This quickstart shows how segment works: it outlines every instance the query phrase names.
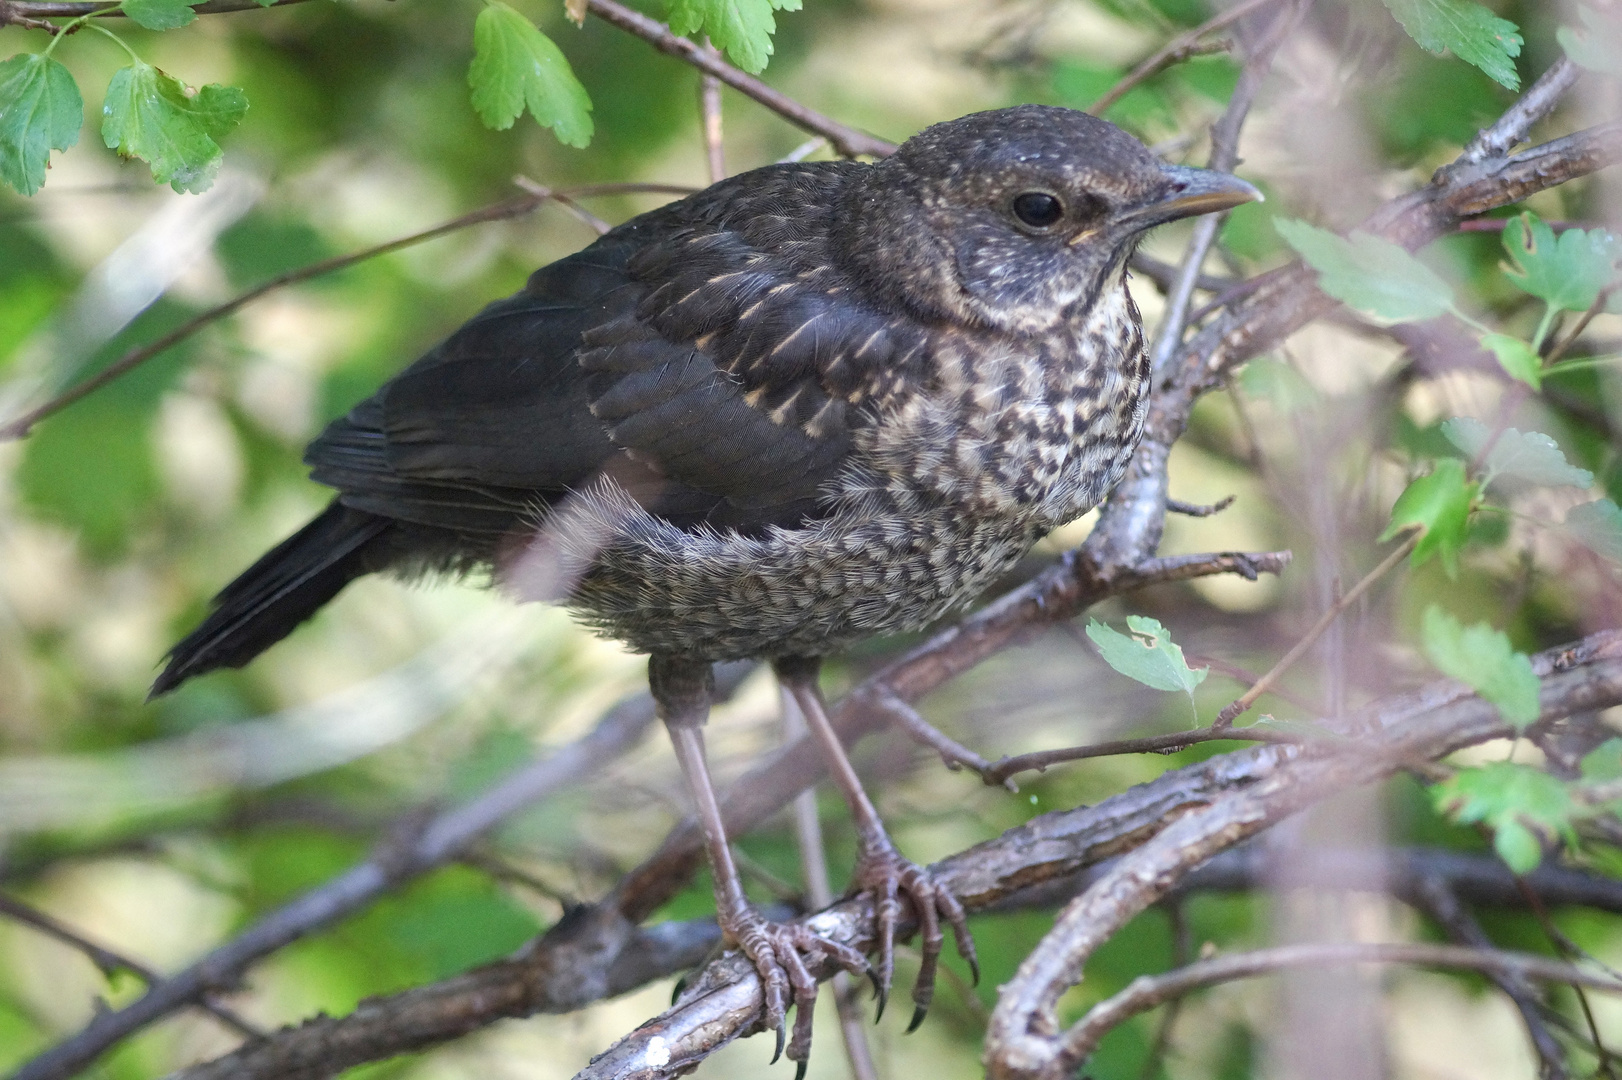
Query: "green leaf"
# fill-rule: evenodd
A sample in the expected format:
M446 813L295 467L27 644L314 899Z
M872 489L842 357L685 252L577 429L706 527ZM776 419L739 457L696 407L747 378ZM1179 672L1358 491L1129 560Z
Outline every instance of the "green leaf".
M1608 497L1573 507L1567 514L1564 525L1578 540L1598 554L1613 561L1622 562L1622 509Z
M1434 555L1439 556L1450 578L1457 572L1457 557L1466 537L1469 515L1480 486L1467 481L1464 463L1452 458L1442 458L1432 472L1411 482L1394 504L1390 522L1379 539L1388 541L1415 524L1424 528L1423 536L1412 553L1411 565L1418 567Z
M194 91L158 69L138 60L115 73L107 91L102 132L105 145L125 156L135 156L149 162L155 181L170 183L175 191L197 193L208 189L217 173L224 154L216 141L237 125L247 110L247 98L241 89L213 83Z
M1527 384L1534 390L1541 390L1542 360L1530 344L1512 336L1498 333L1482 334L1480 341L1482 346L1492 352L1506 373L1512 377Z
M197 17L191 6L203 0L122 0L120 10L140 26L149 30L162 31L185 26Z
M1542 486L1571 486L1587 488L1593 485L1594 476L1590 471L1570 465L1554 439L1544 433L1535 431L1523 433L1513 427L1504 430L1488 452L1483 464L1487 474L1482 482L1484 487L1500 476ZM1446 437L1473 461L1487 444L1491 432L1486 425L1474 418L1457 417L1443 422L1442 430Z
M1152 617L1128 616L1129 636L1095 619L1089 621L1086 632L1106 662L1118 672L1143 684L1164 691L1180 691L1190 694L1208 675L1209 668L1190 669L1179 646L1174 643L1165 627Z
M1615 235L1603 229L1569 229L1556 236L1551 228L1529 211L1508 222L1503 233L1503 244L1514 264L1506 273L1518 287L1556 307L1574 311L1586 311L1593 305L1600 291L1617 281L1616 261L1622 256L1622 246Z
M1274 223L1278 232L1319 275L1319 285L1325 293L1376 319L1392 323L1430 319L1446 313L1453 306L1454 292L1447 282L1397 244L1357 231L1346 238L1299 220L1279 218Z
M740 67L754 74L763 70L773 52L772 36L776 30L773 10L796 11L801 10L801 0L667 0L669 27L677 34L695 34L701 30Z
M16 54L0 64L0 179L23 195L33 195L45 182L50 149L65 150L76 144L83 119L83 101L73 78L64 66L52 58L37 54Z
M1557 30L1557 39L1572 62L1599 73L1611 75L1622 75L1622 52L1615 47L1615 43L1622 39L1622 19L1612 10L1602 11L1584 6L1578 8L1578 14L1586 30L1580 32L1564 25Z
M1520 54L1523 40L1515 24L1498 17L1485 7L1467 0L1383 0L1402 28L1423 48L1436 55L1449 50L1460 59L1477 67L1497 82L1511 90L1518 90L1520 82L1513 60Z
M482 10L475 23L475 54L468 72L473 107L486 126L500 131L511 127L526 106L540 126L551 128L560 142L580 149L588 145L593 134L590 99L558 47L529 20L506 4L493 1Z
M1424 652L1438 670L1469 685L1484 699L1497 706L1506 721L1519 730L1534 722L1539 714L1539 682L1526 655L1513 649L1506 635L1485 623L1463 627L1459 621L1436 605L1430 605L1424 614L1422 631Z
M1611 738L1584 756L1580 764L1580 772L1583 779L1590 782L1601 782L1622 779L1622 738Z
M1560 837L1575 842L1572 820L1582 811L1562 782L1537 768L1506 762L1498 762L1464 770L1431 788L1435 807L1460 824L1484 823L1494 831L1497 854L1519 875L1535 869L1542 857L1541 845L1533 830L1551 838Z

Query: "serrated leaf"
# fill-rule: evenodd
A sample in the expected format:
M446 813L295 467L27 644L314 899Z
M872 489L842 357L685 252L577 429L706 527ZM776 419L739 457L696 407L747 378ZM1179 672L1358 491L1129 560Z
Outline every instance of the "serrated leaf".
M197 17L191 6L203 0L122 0L120 10L137 24L149 30L162 31L185 26Z
M1089 621L1086 632L1106 662L1116 671L1145 685L1163 691L1178 691L1190 694L1208 675L1208 668L1190 669L1180 647L1172 641L1168 632L1156 619L1139 616L1128 616L1129 634L1124 634L1095 619Z
M1577 539L1596 553L1613 561L1622 562L1622 509L1608 497L1573 507L1567 514L1564 525Z
M1452 458L1444 458L1437 461L1432 472L1411 482L1394 504L1390 522L1379 539L1388 541L1416 524L1424 531L1411 556L1411 565L1417 567L1437 555L1450 577L1456 574L1458 553L1462 548L1467 532L1469 514L1479 490L1479 485L1468 482L1464 464Z
M1460 59L1479 68L1495 81L1511 90L1518 90L1520 82L1513 60L1520 54L1523 41L1516 25L1495 15L1485 7L1467 0L1383 0L1386 6L1406 32L1424 49L1434 54L1450 51Z
M776 32L773 10L796 11L801 10L801 0L667 0L668 24L676 34L694 34L702 31L740 67L754 74L763 70L773 52L772 35Z
M1616 12L1582 6L1577 10L1585 29L1580 31L1564 26L1557 29L1557 40L1573 63L1603 74L1622 75L1622 50L1617 50L1617 43L1622 40L1622 20Z
M1570 465L1554 439L1544 433L1535 431L1523 433L1513 427L1503 431L1487 453L1483 466L1487 474L1482 484L1490 484L1494 478L1504 477L1542 486L1573 486L1584 488L1591 487L1595 478L1590 471ZM1486 446L1491 434L1487 426L1475 418L1457 417L1443 422L1442 430L1446 437L1470 459L1474 460Z
M1569 229L1556 236L1551 228L1529 211L1508 222L1503 233L1503 244L1513 263L1505 272L1518 287L1556 307L1574 311L1586 311L1593 305L1600 291L1618 279L1616 262L1622 255L1622 246L1615 235L1603 229Z
M1483 823L1494 831L1495 850L1518 875L1529 872L1541 862L1542 850L1533 828L1551 838L1576 839L1571 821L1583 811L1561 781L1537 768L1505 762L1497 762L1464 770L1431 788L1436 809L1462 824Z
M1536 390L1541 390L1542 360L1530 344L1512 336L1498 333L1488 333L1481 336L1480 343L1493 354L1506 373Z
M23 195L32 195L45 183L50 149L65 150L76 144L83 119L83 101L74 79L64 66L49 56L23 53L0 62L0 179Z
M579 148L587 146L594 132L590 99L558 47L529 20L505 3L491 2L480 12L475 24L475 54L468 71L472 105L486 126L499 130L509 129L526 106L539 125L550 128L561 143Z
M176 191L198 193L210 187L224 155L217 141L240 122L248 107L242 89L211 83L193 92L178 80L143 62L137 61L115 72L104 103L102 132L104 143L121 154L146 159L157 182L168 182Z
M1519 731L1534 722L1539 714L1539 682L1526 655L1513 649L1506 635L1483 622L1464 627L1451 615L1435 605L1430 605L1423 616L1422 636L1424 652L1438 670L1469 685L1484 699L1497 706L1504 719Z
M1438 317L1451 309L1454 298L1452 286L1399 245L1359 231L1344 238L1331 231L1312 226L1300 220L1279 218L1274 220L1275 229L1319 275L1319 287L1327 294L1370 317L1392 324Z

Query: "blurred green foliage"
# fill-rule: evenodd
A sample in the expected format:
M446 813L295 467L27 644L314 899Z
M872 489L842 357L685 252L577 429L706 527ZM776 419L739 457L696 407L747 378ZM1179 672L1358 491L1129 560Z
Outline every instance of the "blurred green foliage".
M132 782L235 745L254 718L283 720L277 743L241 755L302 752L326 734L360 738L362 716L300 730L294 710L392 669L505 608L498 596L369 581L253 665L143 702L155 663L209 596L326 500L300 463L302 444L486 303L594 233L555 204L274 293L41 424L20 444L0 444L0 787L92 764ZM237 86L248 101L239 123L168 158L181 183L219 169L208 194L180 196L82 133L69 152L36 159L43 144L2 115L0 180L0 422L239 291L514 195L519 174L552 187L635 180L702 186L697 73L590 18L572 25L559 4L514 4L557 47L590 102L590 147L571 149L535 122L493 132L479 120L468 86L479 4L305 4L192 21L165 33L104 19L143 62L190 86ZM1168 527L1167 552L1290 546L1297 565L1276 585L1160 588L1099 611L1099 619L1150 612L1202 668L1210 660L1265 671L1321 609L1327 587L1371 570L1387 549L1375 542L1412 477L1450 473L1433 545L1459 561L1395 570L1346 621L1352 703L1437 677L1424 658L1421 614L1431 605L1503 632L1497 663L1618 621L1617 559L1622 551L1615 369L1604 364L1622 334L1617 315L1603 312L1565 357L1589 366L1540 365L1542 386L1509 385L1483 329L1531 346L1573 327L1506 272L1503 237L1462 232L1434 244L1417 264L1480 326L1446 315L1409 326L1439 346L1324 325L1253 364L1201 409L1194 456L1176 459L1173 490L1226 495L1236 475L1245 493L1231 511ZM546 748L575 738L642 675L633 659L547 622L493 688L307 776L263 784L225 771L178 800L73 811L5 836L0 886L164 970L181 964L361 860L413 809L479 794ZM1066 0L1058 5L684 2L676 11L768 82L889 139L976 108L1032 99L1085 108L1170 38L1218 9L1200 0ZM235 1002L260 1024L288 1022L456 972L516 949L569 905L603 895L673 824L682 804L670 754L656 737L594 779L525 812L491 837L479 867L452 865L277 954ZM1326 93L1296 81L1269 83L1241 170L1269 201L1240 209L1225 224L1208 272L1237 279L1293 257L1273 225L1295 217L1343 234L1379 196L1419 184L1513 99L1478 67L1425 53L1379 8L1313 23L1314 48L1336 50ZM1187 730L1188 709L1111 672L1073 626L1011 651L928 703L929 715L988 757L1124 735ZM1017 796L888 743L861 759L907 852L958 850L1054 809L1089 803L1240 744L1081 763L1022 778ZM126 1004L138 980L105 981L86 961L16 925L0 924L0 1070L77 1029L99 995ZM945 1060L975 1076L986 1007L1052 922L1052 912L981 915L973 921L985 977L973 992L943 987L924 1029L902 1041L883 1036L887 1075ZM1198 162L1240 70L1232 55L1200 56L1153 74L1107 115L1178 161ZM350 1074L467 1076L480 1054L561 1062L564 1073L631 1028L669 986L605 1006L591 1020L537 1018L526 1042L454 1046ZM1173 1053L1149 1075L1241 1078L1262 1068L1266 1030L1251 988L1197 995L1173 1034ZM1596 474L1590 491L1506 485L1481 493L1443 423L1455 417L1544 435L1571 465ZM1063 1002L1067 1017L1175 960L1171 915L1146 911L1089 962L1084 983ZM1412 777L1391 782L1367 841L1491 851L1491 837L1447 817ZM148 1078L232 1045L207 1019L190 1015L143 1035L107 1057L99 1075ZM1272 934L1268 896L1197 894L1179 902L1193 949L1251 947ZM727 166L736 171L778 160L807 135L728 90ZM776 736L770 693L745 693L711 728L719 770L732 777ZM104 90L133 61L102 34L80 31L54 48L99 123ZM1614 219L1595 184L1538 197L1530 209L1585 245ZM1338 685L1315 654L1256 706L1281 722L1308 720ZM92 334L97 267L122 266L162 297L120 325ZM1162 1014L1138 1018L1112 1035L1088 1069L1097 1080L1143 1075ZM798 881L795 841L781 820L739 840L751 862L789 884ZM1527 80L1557 52L1555 24L1526 6L1496 8L1523 26ZM118 250L179 250L184 232L227 203L204 250L183 267L148 257L130 271ZM836 889L854 862L854 842L841 803L819 794ZM1482 911L1483 925L1506 945L1550 951L1527 912ZM1614 919L1558 912L1559 926L1616 963ZM653 916L684 920L714 911L701 874ZM853 679L910 643L873 642L856 649L831 679ZM1247 685L1217 666L1194 694L1201 716ZM612 223L657 204L663 197L615 194L587 202ZM1316 160L1331 130L1374 156L1352 169ZM0 29L0 60L49 46L41 31ZM1614 874L1615 850L1588 842L1562 856ZM1483 815L1528 832L1513 789ZM1151 240L1148 251L1172 259L1185 232ZM830 1029L812 1067L836 1075Z

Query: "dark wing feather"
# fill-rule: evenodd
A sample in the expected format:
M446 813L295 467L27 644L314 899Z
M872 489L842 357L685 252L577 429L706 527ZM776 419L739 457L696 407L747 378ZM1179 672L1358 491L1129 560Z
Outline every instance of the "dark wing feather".
M315 479L338 488L344 506L469 535L501 534L533 522L553 500L607 469L651 510L686 526L702 522L747 530L800 523L818 512L819 497L851 454L861 371L873 371L895 351L895 326L852 301L828 245L831 217L854 165L827 163L760 169L621 226L580 253L535 272L525 289L485 310L325 432L306 452Z

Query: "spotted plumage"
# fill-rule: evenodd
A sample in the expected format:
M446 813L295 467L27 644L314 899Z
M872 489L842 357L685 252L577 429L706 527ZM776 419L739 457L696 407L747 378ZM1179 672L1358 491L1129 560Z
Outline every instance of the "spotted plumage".
M693 791L713 866L722 928L754 961L766 988L765 1022L781 1030L787 993L801 1004L789 1055L804 1062L814 990L799 955L819 951L859 974L863 958L803 929L764 922L743 896L708 779L698 727L707 715L710 662L734 657L768 657L815 733L854 815L861 848L853 887L873 895L880 960L874 981L887 993L900 894L911 903L924 931L917 1017L928 1003L945 923L974 963L960 904L896 852L846 760L815 691L816 658L873 634L920 628L978 595L1045 533L1097 504L1122 474L1143 430L1150 373L1124 267L1134 244L1156 223L1236 205L1257 193L1231 176L1165 165L1112 125L1071 110L1025 106L934 125L880 163L778 164L738 176L618 227L581 252L536 271L522 291L487 308L331 426L306 451L314 479L337 490L330 508L227 586L204 623L173 649L155 694L212 668L245 664L364 573L487 570L514 596L565 602L590 626L650 654L650 685Z

